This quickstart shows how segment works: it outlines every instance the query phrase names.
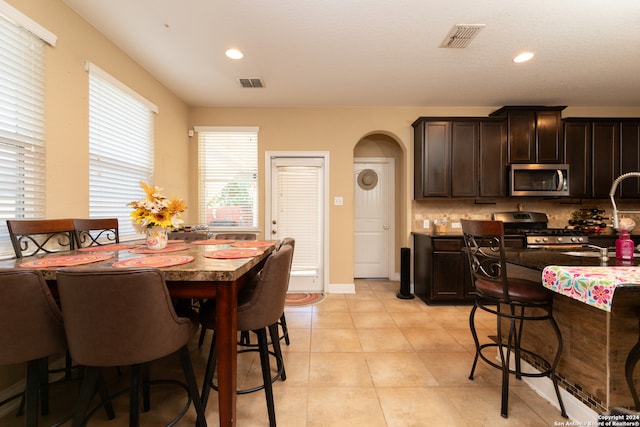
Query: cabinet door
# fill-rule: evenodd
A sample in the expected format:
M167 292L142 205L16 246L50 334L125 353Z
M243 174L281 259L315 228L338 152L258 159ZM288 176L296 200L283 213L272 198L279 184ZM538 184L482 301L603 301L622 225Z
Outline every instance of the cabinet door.
M619 122L609 121L598 121L593 123L592 134L592 183L593 197L598 198L608 198L612 182L619 176L619 149L620 145L619 136Z
M570 165L569 176L570 197L582 198L591 197L591 121L586 121L568 122L564 124L565 151L564 155L566 163Z
M458 197L476 197L478 194L478 174L477 170L478 166L478 122L453 122L451 126L452 131L451 146L451 196Z
M480 163L479 168L480 180L479 178L480 186L479 195L482 197L502 197L506 196L506 175L507 154L506 121L499 122L480 122Z
M620 174L640 171L640 122L622 122L620 125L620 155L621 167ZM628 178L619 183L620 195L621 198L629 198L636 199L640 197L640 179L636 178Z
M415 151L416 176L415 180L414 197L420 198L437 196L441 197L450 195L451 180L450 165L450 149L451 127L450 122L423 122L416 128Z
M563 159L563 143L561 135L561 113L558 111L539 111L536 115L536 149L537 147L536 160L537 163L562 163Z
M536 163L535 135L536 113L533 111L510 111L508 115L508 131L509 135L508 144L508 163Z
M465 286L465 271L469 270L468 263L465 255L462 251L463 243L462 239L442 239L434 238L433 244L432 267L433 265L431 296L432 300L461 300L464 298Z

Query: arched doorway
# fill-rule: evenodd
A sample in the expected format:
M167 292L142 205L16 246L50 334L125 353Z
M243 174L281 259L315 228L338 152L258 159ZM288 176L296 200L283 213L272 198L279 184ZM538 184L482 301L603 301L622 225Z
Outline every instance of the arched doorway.
M404 216L404 205L401 201L403 176L406 162L405 155L396 137L383 132L377 132L366 135L355 145L354 154L353 184L354 188L354 278L381 278L399 280L399 253L397 249L402 245L398 236L398 231L403 229L401 223Z

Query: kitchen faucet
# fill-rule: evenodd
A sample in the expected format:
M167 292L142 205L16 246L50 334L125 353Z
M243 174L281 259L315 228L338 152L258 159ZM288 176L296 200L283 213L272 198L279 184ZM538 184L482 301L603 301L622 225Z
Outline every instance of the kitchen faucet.
M613 181L609 194L613 208L612 216L613 222L613 228L618 231L619 225L618 213L624 214L633 213L640 213L640 211L618 211L614 198L615 191L618 185L621 181L630 177L636 177L640 178L640 172L629 172L620 176Z

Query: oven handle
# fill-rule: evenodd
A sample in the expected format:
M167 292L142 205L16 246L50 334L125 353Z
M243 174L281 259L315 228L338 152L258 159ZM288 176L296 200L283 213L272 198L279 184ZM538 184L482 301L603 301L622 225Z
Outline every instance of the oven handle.
M558 178L558 184L557 191L561 191L563 190L565 186L565 182L562 170L559 169L555 172L557 172Z

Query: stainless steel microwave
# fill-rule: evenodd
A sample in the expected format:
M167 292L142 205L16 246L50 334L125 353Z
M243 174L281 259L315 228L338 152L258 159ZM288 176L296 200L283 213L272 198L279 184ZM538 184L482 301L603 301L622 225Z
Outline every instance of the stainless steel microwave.
M509 196L546 196L550 197L563 196L569 196L569 164L511 164L509 167Z

